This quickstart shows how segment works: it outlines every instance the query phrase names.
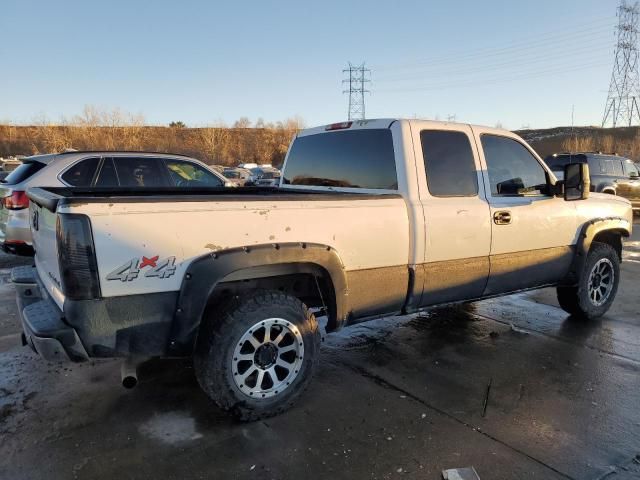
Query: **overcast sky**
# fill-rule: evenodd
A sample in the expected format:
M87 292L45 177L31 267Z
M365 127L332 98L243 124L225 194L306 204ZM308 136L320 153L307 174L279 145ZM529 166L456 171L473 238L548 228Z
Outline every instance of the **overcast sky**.
M570 124L574 104L576 125L600 124L613 65L617 0L455 1L266 1L59 1L3 0L0 4L0 120L26 124L45 117L54 122L81 112L85 104L143 114L149 124L163 124L179 120L192 127L235 120L242 116L272 121L298 115L310 126L342 120L347 116L347 96L342 94L342 70L349 61L371 67L371 94L366 96L367 118L403 116L445 119L454 115L456 120L516 129L522 126L546 127Z

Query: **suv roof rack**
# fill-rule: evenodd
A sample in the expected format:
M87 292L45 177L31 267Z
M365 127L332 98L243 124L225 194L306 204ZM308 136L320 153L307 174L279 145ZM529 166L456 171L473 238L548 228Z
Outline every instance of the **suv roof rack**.
M67 150L58 153L54 153L51 155L66 155L75 154L98 153L102 153L106 154L111 153L140 154L150 154L165 155L178 156L188 158L194 158L187 155L169 152L148 151L126 150Z

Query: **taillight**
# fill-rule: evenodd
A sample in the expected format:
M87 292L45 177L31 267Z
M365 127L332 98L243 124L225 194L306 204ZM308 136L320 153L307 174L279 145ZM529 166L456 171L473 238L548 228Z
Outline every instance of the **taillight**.
M56 228L59 268L61 277L62 289L66 297L73 300L82 300L100 298L99 278L90 223L87 216L76 214L58 214Z
M351 121L347 121L349 122L343 122L331 124L327 126L326 125L325 131L330 131L335 130L346 129L350 128L353 122Z
M25 191L13 191L11 195L3 198L2 201L5 208L12 210L17 210L24 209L29 207L29 200Z

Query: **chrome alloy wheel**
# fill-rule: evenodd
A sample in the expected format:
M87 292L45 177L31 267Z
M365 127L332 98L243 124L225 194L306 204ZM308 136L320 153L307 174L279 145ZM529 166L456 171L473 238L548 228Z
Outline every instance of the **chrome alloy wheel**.
M614 287L615 273L612 262L607 258L602 258L596 262L591 271L588 281L588 292L591 303L595 306L601 306L607 301Z
M281 393L291 385L299 373L302 365L304 350L304 345L301 333L293 323L281 318L270 318L261 321L250 327L240 339L234 350L232 361L232 370L234 382L241 392L252 398L261 398L272 397Z

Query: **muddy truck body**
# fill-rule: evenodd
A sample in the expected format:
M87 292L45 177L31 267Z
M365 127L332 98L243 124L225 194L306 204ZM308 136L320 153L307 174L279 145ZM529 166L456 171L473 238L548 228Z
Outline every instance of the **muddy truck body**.
M261 418L286 410L308 385L317 362L321 335L316 317L327 316L326 332L375 317L415 312L438 305L474 300L555 285L562 308L587 320L601 315L609 308L618 288L622 238L631 234L633 212L627 199L589 192L587 165L568 165L561 182L524 141L508 131L470 125L414 120L383 119L341 123L304 130L295 137L287 153L279 188L148 190L44 188L29 190L31 227L36 251L34 267L13 270L26 343L46 359L84 360L95 358L193 357L198 383L219 406L243 419Z

